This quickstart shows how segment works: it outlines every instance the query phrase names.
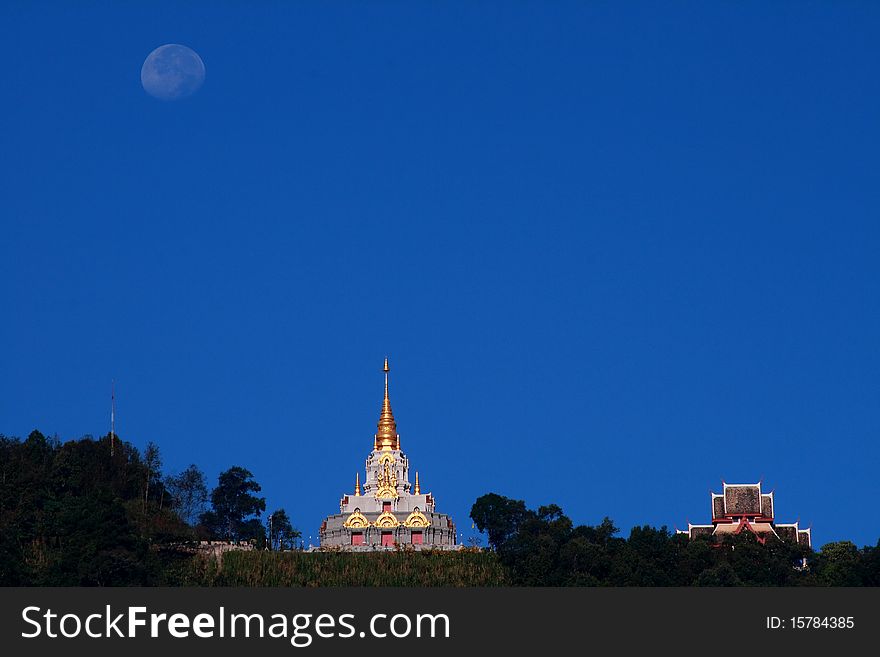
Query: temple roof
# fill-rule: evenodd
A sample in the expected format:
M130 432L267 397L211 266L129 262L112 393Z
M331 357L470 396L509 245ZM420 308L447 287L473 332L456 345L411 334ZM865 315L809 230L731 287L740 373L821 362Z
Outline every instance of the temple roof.
M810 529L800 529L797 522L790 524L775 524L774 492L762 493L761 482L753 484L729 484L723 481L723 493L711 493L712 525L695 525L688 523L687 533L692 538L699 535L710 533L715 536L737 534L745 530L755 533L760 542L764 542L767 535L773 535L779 538L811 546Z
M734 485L723 483L725 515L762 515L761 510L761 492L760 483L756 484L736 484Z

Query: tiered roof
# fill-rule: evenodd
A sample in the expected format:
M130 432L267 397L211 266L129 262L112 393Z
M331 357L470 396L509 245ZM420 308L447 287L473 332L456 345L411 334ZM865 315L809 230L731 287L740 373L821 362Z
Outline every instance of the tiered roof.
M678 533L687 533L691 539L703 535L711 535L719 538L726 534L738 534L745 530L753 532L762 544L770 537L796 542L807 547L811 546L811 529L800 529L798 523L779 524L774 521L774 492L764 493L761 489L761 483L751 484L728 484L723 481L723 493L711 493L711 509L712 525L694 525L689 522L687 531L679 530Z

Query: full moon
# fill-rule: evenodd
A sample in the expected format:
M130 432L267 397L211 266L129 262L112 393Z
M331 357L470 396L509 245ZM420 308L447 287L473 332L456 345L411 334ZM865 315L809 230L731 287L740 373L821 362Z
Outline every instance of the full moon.
M163 100L174 100L193 95L202 85L205 78L205 67L199 55L188 47L177 44L166 44L155 49L146 57L141 70L141 82L145 91L156 98Z

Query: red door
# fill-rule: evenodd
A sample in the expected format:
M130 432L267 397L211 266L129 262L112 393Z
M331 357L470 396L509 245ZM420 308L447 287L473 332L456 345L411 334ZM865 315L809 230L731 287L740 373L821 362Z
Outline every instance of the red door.
M364 545L364 536L362 532L353 532L351 536L351 545Z
M419 531L412 531L411 536L411 540L412 544L417 545L423 544L423 532Z
M389 531L382 531L381 536L381 546L394 546L393 532Z
M383 512L390 512L391 510L391 502L383 502Z

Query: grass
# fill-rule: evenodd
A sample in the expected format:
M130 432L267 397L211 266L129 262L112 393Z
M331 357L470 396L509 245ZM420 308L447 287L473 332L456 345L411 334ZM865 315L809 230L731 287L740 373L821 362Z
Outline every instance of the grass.
M393 552L354 553L348 552L227 552L219 563L215 557L195 556L188 567L180 572L180 585L199 586L295 587L393 586L406 587L467 587L500 586L509 583L494 553L475 550L462 550L453 552L400 550Z

